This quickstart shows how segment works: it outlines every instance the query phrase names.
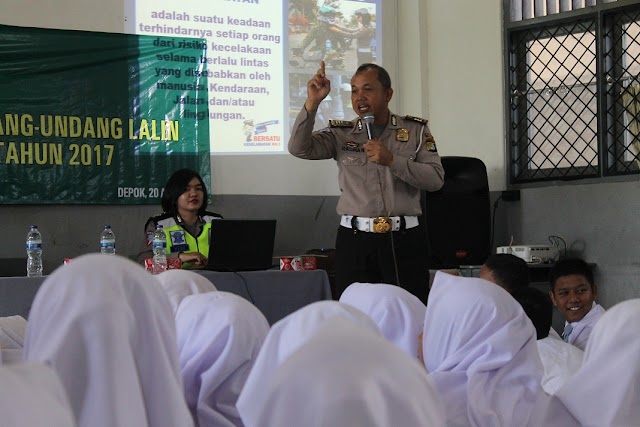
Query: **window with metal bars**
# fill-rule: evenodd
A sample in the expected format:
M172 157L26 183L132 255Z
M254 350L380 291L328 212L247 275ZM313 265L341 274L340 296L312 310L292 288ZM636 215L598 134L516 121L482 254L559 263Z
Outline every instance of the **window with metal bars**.
M505 25L508 50L506 55L508 92L508 157L511 184L543 181L588 178L640 173L640 3L621 0L617 2L598 1L596 5L566 14L554 10L555 15L542 17Z

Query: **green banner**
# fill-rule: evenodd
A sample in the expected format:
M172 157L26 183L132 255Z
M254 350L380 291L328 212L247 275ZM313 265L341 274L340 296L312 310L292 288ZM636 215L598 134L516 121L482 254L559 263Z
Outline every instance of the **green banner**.
M158 204L166 180L175 170L186 167L197 170L208 185L210 181L209 127L207 102L206 43L199 39L173 38L0 26L0 180L0 204Z

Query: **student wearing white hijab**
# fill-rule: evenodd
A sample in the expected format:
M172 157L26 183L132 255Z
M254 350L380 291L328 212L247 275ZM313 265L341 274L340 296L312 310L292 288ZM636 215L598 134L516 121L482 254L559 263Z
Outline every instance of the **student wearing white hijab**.
M592 330L586 349L582 366L551 398L551 402L541 426L558 427L601 427L605 426L626 427L635 427L640 425L640 335L637 328L640 323L640 299L633 299L619 303L604 313Z
M246 427L268 427L303 426L326 427L445 427L445 421L440 398L430 381L426 372L416 359L412 359L378 334L347 319L338 317L328 321L304 344L287 358L275 371L253 403L256 416L246 423Z
M177 312L179 305L184 298L190 295L199 294L216 291L215 285L205 277L193 271L178 269L172 269L155 276L164 290L165 290L169 298L174 314Z
M348 305L333 301L320 301L308 305L290 314L274 324L270 330L242 391L238 399L237 407L244 425L260 425L255 403L264 392L264 388L273 375L276 368L290 355L317 333L328 320L338 317L344 318L359 325L375 334L380 334L379 329L369 317L360 311Z
M0 320L0 365L20 362L22 359L24 343L24 339L26 332L27 321L22 316L16 315L17 316L1 317Z
M387 284L353 283L341 295L340 302L350 305L364 312L377 324L385 338L414 358L418 358L419 336L423 330L426 307L418 298L404 289L394 285Z
M8 366L0 367L0 425L4 426L47 427L72 427L76 425L71 407L65 391L55 371L46 365L38 363L21 363Z
M139 265L120 256L94 254L77 257L68 265L60 267L47 277L37 293L30 312L25 343L25 359L46 362L56 371L68 395L79 427L175 427L192 426L193 422L184 398L178 363L174 318L168 299L156 280Z
M495 284L481 279L453 276L438 271L430 292L425 319L423 350L425 366L442 397L449 427L465 426L482 427L515 427L527 425L538 401L544 395L541 388L542 368L537 348L535 328L521 307L507 291Z
M530 287L513 290L512 295L521 305L536 329L538 350L544 370L541 386L547 394L553 394L579 369L582 364L584 352L574 345L565 342L558 336L550 335L553 313L553 306L548 295L541 290Z
M227 292L211 292L186 297L179 306L176 316L179 355L186 399L197 427L239 427L243 426L236 408L237 399L269 330L268 322L262 313L253 305L243 298Z

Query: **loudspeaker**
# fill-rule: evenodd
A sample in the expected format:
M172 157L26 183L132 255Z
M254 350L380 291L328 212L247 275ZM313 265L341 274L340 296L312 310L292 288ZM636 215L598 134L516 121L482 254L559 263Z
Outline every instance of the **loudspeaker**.
M423 192L423 209L429 247L429 269L443 269L456 268L462 265L482 265L490 253L491 218L488 179L485 165L480 159L468 157L451 157L443 156L441 160L445 172L444 185L438 192Z

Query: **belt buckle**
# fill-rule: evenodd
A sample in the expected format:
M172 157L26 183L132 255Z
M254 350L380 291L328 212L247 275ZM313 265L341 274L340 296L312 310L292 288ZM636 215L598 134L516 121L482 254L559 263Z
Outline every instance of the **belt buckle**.
M373 232L376 233L386 233L390 232L392 227L391 220L389 217L385 217L381 216L379 217L375 217L373 220Z

